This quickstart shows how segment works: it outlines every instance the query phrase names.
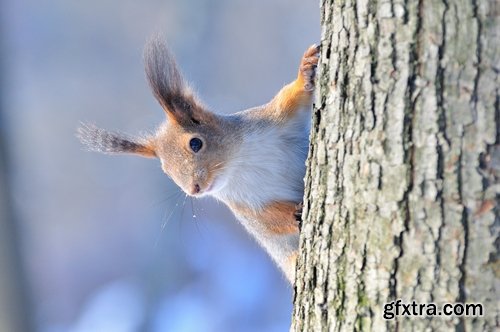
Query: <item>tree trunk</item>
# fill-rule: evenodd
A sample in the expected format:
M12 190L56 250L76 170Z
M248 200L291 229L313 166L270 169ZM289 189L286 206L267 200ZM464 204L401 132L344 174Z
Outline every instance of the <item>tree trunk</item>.
M321 5L322 17L322 48L317 86L319 91L314 110L300 245L292 331L411 330L446 330L491 331L498 327L500 319L499 307L500 264L499 259L500 203L500 51L500 3L496 0L425 0L413 1L323 0ZM483 317L396 317L392 320L384 320L384 304L398 299L404 302L433 303L481 303L484 307Z

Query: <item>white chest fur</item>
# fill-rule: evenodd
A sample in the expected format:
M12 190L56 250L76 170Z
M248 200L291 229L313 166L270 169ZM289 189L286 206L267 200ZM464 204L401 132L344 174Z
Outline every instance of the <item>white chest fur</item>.
M241 204L256 211L260 210L270 203L284 201L300 203L303 197L305 166L305 161L308 151L308 141L310 126L310 110L304 110L297 113L294 118L279 125L275 123L258 123L245 132L244 138L239 147L227 166L224 176L225 186L213 196L224 202ZM266 250L281 268L292 283L294 279L295 268L291 261L298 248L299 234L271 234L262 226L261 221L235 214L244 226Z
M260 122L252 127L243 135L243 139L234 155L228 163L224 177L226 177L226 184L223 189L216 193L215 197L225 202L230 201L240 203L255 209L260 209L270 202L275 201L285 201L298 202L302 201L304 183L303 179L305 174L305 160L307 156L310 125L310 113L307 109L296 113L294 118L281 124Z

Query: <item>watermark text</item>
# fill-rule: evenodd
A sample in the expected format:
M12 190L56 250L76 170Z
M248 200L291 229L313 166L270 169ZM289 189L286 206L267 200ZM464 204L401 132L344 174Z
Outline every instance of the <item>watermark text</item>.
M384 304L384 310L383 315L384 319L391 320L398 316L411 317L429 317L433 316L454 317L460 317L464 316L469 317L483 316L484 312L483 305L479 303L445 303L441 306L439 306L434 303L418 303L414 301L407 303L404 302L400 299Z

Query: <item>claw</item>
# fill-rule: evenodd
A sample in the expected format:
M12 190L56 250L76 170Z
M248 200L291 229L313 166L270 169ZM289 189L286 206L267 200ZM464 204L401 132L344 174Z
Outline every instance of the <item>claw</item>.
M294 215L297 221L301 221L302 215L303 204L302 202L296 205L295 206L295 210Z
M298 223L299 230L301 229L302 223L302 216L303 202L299 203L300 204L295 205L295 209L294 216L296 220Z
M314 82L316 71L317 66L319 59L319 50L320 46L313 43L306 51L303 56L299 69L303 79L303 87L305 91L314 91Z

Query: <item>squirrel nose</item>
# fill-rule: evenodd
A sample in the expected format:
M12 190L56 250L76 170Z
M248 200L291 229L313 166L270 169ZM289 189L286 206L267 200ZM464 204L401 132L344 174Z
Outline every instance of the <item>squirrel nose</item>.
M194 187L193 193L194 192L196 194L200 192L200 188L199 184L195 184Z

